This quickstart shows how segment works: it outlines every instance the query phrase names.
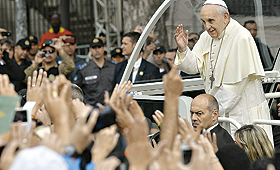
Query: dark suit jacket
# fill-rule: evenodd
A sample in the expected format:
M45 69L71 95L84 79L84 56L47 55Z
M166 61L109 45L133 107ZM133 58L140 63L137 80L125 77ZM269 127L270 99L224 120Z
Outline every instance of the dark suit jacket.
M228 130L226 130L219 125L218 125L213 129L211 130L211 134L215 133L217 137L217 143L218 149L219 149L225 145L233 143L235 143L231 136L227 131Z
M135 83L139 82L139 81L155 79L161 78L158 67L157 67L144 59L142 59L142 61L135 79ZM122 77L125 70L126 66L128 62L127 60L126 60L122 62L117 64L115 69L113 81L113 86L114 88L115 84L120 83ZM130 79L128 80L131 80L131 76Z

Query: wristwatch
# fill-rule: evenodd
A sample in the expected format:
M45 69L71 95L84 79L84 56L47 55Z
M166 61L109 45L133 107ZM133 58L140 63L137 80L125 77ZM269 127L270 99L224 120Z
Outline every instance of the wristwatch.
M68 156L77 158L80 157L80 154L76 152L76 149L74 145L70 144L69 144L65 146L64 150L66 155L68 155Z

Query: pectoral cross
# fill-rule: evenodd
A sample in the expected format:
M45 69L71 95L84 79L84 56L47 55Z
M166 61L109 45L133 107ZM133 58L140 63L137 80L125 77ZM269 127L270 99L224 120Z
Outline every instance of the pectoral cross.
M211 77L209 78L211 82L211 90L213 86L213 82L215 81L215 77L214 79L213 74L209 76Z

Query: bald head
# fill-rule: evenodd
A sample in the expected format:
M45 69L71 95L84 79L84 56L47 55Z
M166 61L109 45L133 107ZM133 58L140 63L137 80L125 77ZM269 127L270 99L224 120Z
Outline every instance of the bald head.
M202 125L203 128L207 129L217 123L219 112L219 106L217 100L212 95L206 94L201 94L194 98L191 104L191 108L190 113L191 111L191 118L193 127L196 131L196 128L200 125Z
M215 97L209 94L201 94L197 96L193 99L192 103L194 102L198 102L202 104L202 103L206 104L206 107L207 105L210 112L215 110L219 110L219 107L218 102Z

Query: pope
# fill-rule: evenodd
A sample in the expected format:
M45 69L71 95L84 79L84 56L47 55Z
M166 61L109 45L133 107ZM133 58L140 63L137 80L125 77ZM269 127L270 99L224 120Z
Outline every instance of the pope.
M219 103L220 116L233 118L242 125L249 124L255 119L270 119L269 108L263 90L260 78L265 76L263 68L258 51L253 38L248 30L241 25L235 20L230 17L226 3L222 0L207 0L203 5L200 12L200 16L205 28L205 29L197 43L194 47L192 51L188 48L188 31L183 32L183 26L179 25L174 36L178 49L175 60L175 64L183 71L189 74L199 73L204 81L205 89L206 93L210 94L216 97ZM272 139L272 132L270 126L264 126L265 130ZM231 130L232 135L236 129L232 126L227 125L226 128Z

